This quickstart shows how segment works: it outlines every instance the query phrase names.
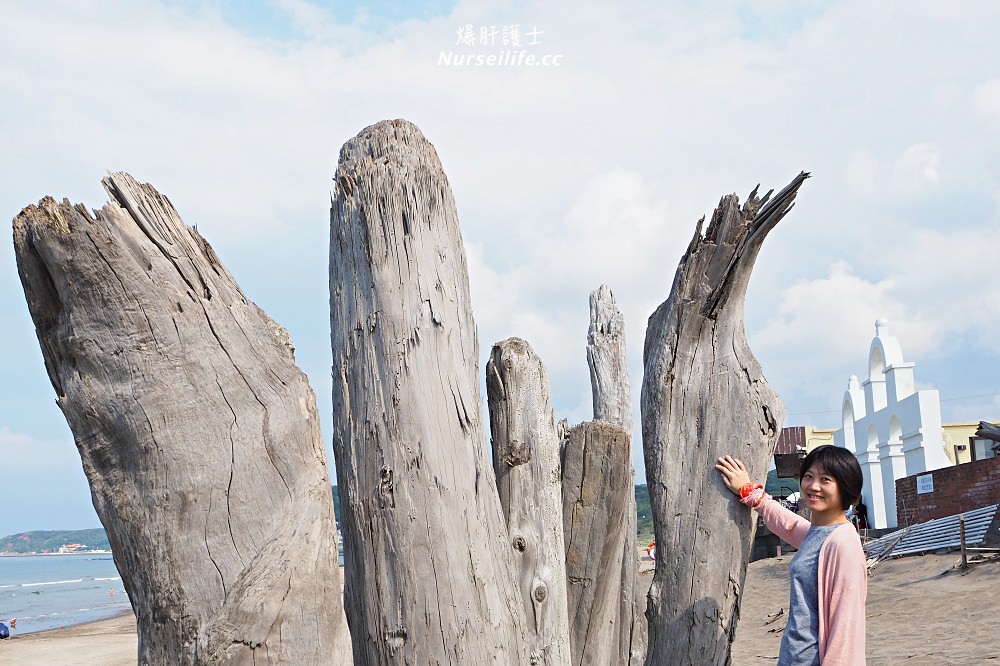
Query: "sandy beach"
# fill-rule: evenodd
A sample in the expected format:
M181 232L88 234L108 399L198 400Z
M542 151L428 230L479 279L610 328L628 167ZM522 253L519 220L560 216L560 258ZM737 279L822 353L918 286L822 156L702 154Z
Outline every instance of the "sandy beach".
M0 664L7 666L33 666L37 665L56 666L90 665L113 666L136 665L137 639L134 615L129 614L111 619L42 632L19 635L15 630L9 639L0 641Z
M1000 560L974 565L966 574L952 569L959 559L958 553L899 558L881 563L869 580L867 653L869 666L968 664L1000 664L1000 640L997 636L997 604L1000 599ZM123 666L136 663L137 640L134 617L129 615L108 620L34 634L16 635L0 643L0 663L12 666L44 664L54 666L86 665ZM753 562L748 569L743 607L733 651L734 666L760 666L776 663L788 599L788 556ZM769 623L770 615L783 613ZM648 572L642 579L650 580Z
M996 561L973 565L967 573L951 570L961 555L953 553L906 557L882 562L869 579L867 610L867 662L869 666L1000 664L1000 639L997 634L997 604L1000 599L1000 562ZM791 557L763 559L749 565L745 589L745 596L733 651L733 663L737 666L755 666L776 663L785 614L768 624L769 616L788 609L788 567Z

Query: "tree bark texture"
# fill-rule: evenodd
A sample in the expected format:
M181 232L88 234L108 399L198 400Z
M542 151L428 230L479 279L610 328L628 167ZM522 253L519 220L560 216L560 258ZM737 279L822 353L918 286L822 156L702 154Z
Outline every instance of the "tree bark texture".
M624 319L617 307L611 291L605 284L590 294L590 325L588 333L587 355L591 377L594 419L601 420L620 425L627 431L632 431L632 404L626 353Z
M491 423L493 462L501 504L505 517L518 585L526 614L531 663L555 666L570 664L569 626L567 610L565 558L562 517L560 440L551 403L549 384L543 364L527 342L517 338L510 338L494 345L487 367L487 399Z
M102 182L113 200L93 216L86 208L46 198L14 219L14 239L19 272L57 401L71 428L91 487L94 505L107 531L116 562L137 617L140 664L221 663L339 663L336 639L343 624L334 515L314 394L294 362L293 347L286 332L246 298L207 242L182 222L172 204L149 185L141 185L125 174L112 174Z
M713 466L717 458L728 453L743 459L753 479L763 479L784 417L784 406L766 381L744 338L743 307L750 274L764 238L792 206L796 193L809 174L802 173L774 198L757 196L756 188L742 208L735 194L723 197L703 237L701 220L675 275L670 297L651 315L646 332L641 406L645 461L657 547L656 567L646 609L649 626L648 664L728 664L754 528L751 514L724 486Z
M524 616L493 470L486 456L478 378L478 348L469 295L466 263L453 197L434 148L412 124L402 120L381 122L366 129L342 147L331 208L331 323L332 327L334 439L345 546L345 603L357 664L529 664Z
M635 594L637 571L636 507L634 489L634 471L631 460L632 409L630 383L627 361L624 317L617 307L613 294L607 285L602 285L590 295L590 323L588 333L587 355L591 378L594 419L607 422L623 428L629 437L629 457L626 464L630 477L625 504L626 523L622 525L624 541L620 584L622 592L619 620L623 625L617 632L627 649L627 660L621 664L644 664L647 635L645 614L645 595L638 599ZM626 634L624 625L631 622L631 630Z
M631 457L631 436L619 426L602 421L590 421L570 428L563 450L563 517L572 655L573 666L625 665L630 663L634 606L634 578L636 569L634 491ZM630 584L623 581L627 569L631 570ZM631 534L631 552L627 552L629 534ZM630 513L628 498L631 494L633 507Z

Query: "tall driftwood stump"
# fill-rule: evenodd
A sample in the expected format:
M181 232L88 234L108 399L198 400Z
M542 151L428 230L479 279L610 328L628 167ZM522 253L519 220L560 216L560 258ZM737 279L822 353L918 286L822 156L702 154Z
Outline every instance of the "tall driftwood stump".
M137 617L140 664L286 663L335 664L346 658L336 640L343 626L335 522L314 394L294 362L292 345L286 332L246 298L207 242L184 224L166 197L124 174L112 174L103 183L113 200L94 216L84 207L46 198L14 219L14 240L20 276L57 401L71 427L91 488L95 507L107 531L117 565Z
M487 393L491 425L493 460L500 499L508 527L508 541L514 561L529 631L526 637L531 649L531 663L549 666L564 666L570 664L570 635L567 606L561 487L560 438L551 404L549 384L543 364L527 342L517 338L510 338L494 345L487 367Z
M345 602L357 664L529 664L524 614L516 586L512 558L492 467L486 453L478 378L478 346L470 302L466 263L453 197L434 148L412 124L397 119L368 127L343 147L335 179L331 216L331 324L332 328L334 439L345 546Z
M587 358L590 369L594 419L567 430L562 455L563 524L566 555L572 660L574 666L613 664L624 666L641 663L645 656L645 621L635 599L637 565L634 475L631 460L631 399L626 359L623 318L608 287L603 285L590 295L590 322L587 341Z
M563 452L563 513L568 585L568 605L571 627L572 662L574 666L596 666L600 664L628 665L631 660L633 632L635 574L637 566L635 542L634 479L631 463L631 435L619 426L607 422L594 420L570 428Z
M803 172L773 199L758 197L755 189L741 209L736 194L723 197L703 237L702 220L676 272L670 296L649 318L644 351L645 371L641 401L644 452L657 547L656 567L648 601L649 640L647 664L728 664L754 528L750 511L736 501L713 468L716 458L729 453L745 460L753 479L763 479L785 415L781 401L767 383L746 342L743 319L744 300L751 271L765 236L791 208L798 189L809 175Z

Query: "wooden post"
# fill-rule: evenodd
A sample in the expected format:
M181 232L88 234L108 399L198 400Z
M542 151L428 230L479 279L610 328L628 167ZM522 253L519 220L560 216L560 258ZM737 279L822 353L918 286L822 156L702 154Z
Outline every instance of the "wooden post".
M493 460L500 500L507 522L509 541L527 620L531 663L554 666L570 664L570 644L566 589L565 553L562 518L560 440L551 403L549 385L544 367L528 343L518 338L510 338L494 345L487 367L487 398L491 424Z
M102 181L113 201L93 216L86 207L46 198L21 212L14 221L14 240L19 272L57 402L72 430L94 500L137 619L140 664L252 663L340 664L351 658L338 638L343 626L335 522L315 399L304 374L294 364L293 347L286 332L245 296L205 239L184 224L167 198L125 174L112 174Z
M573 665L629 664L633 632L635 551L635 511L629 509L628 495L634 500L634 488L631 470L631 436L619 426L602 421L590 421L571 428L563 452L563 513L572 659ZM632 572L632 587L623 581L623 572L627 566ZM626 552L629 532L633 543L631 553Z
M624 318L608 285L602 285L590 294L590 323L588 331L587 357L590 370L594 419L619 426L628 434L630 456L633 427L631 389L627 361ZM621 632L623 643L627 641L627 664L641 664L645 662L647 636L645 612L646 602L644 594L636 595L637 572L636 511L634 488L634 471L630 457L627 465L632 480L625 498L627 524L621 525L624 535L621 586L622 594L618 619L622 624L621 630L627 625L632 626L627 638Z
M676 272L670 296L650 317L646 333L641 404L644 453L657 547L656 566L648 603L649 637L647 665L728 664L754 527L750 512L735 500L713 467L717 458L728 453L743 459L753 479L763 479L783 422L783 407L776 393L769 387L746 342L743 321L743 303L752 268L766 235L791 207L798 189L808 175L803 173L773 199L757 197L756 189L741 208L736 194L723 197L703 237L701 220Z
M413 124L400 120L376 123L345 144L341 152L332 200L330 268L334 437L345 549L345 603L357 664L529 664L524 611L516 585L507 531L484 439L478 373L478 345L471 307L465 256L452 193L433 147Z
M960 534L961 546L961 568L965 571L968 567L966 539L966 534L964 514L959 515Z

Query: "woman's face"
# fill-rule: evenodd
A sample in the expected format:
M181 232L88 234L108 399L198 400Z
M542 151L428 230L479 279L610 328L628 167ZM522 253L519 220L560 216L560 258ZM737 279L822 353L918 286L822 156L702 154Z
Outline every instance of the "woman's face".
M800 482L801 494L801 499L813 513L828 514L835 512L844 513L839 488L835 479L826 473L824 469L816 464L807 469Z

